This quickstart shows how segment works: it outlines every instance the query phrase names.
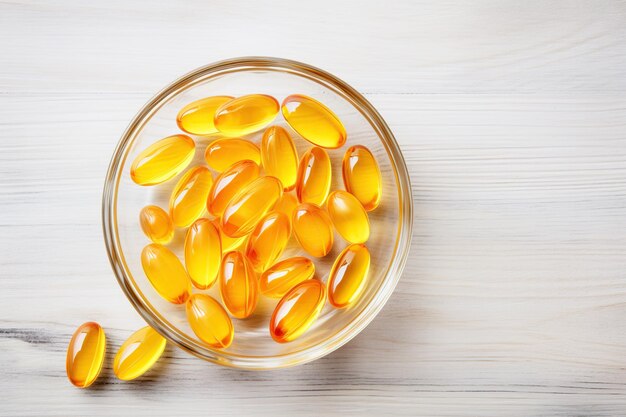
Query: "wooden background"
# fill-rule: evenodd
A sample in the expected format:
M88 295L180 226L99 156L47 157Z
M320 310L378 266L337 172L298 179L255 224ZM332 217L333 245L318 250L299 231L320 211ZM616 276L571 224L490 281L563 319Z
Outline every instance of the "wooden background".
M0 415L105 415L318 416L327 415L611 416L626 415L626 2L616 1L353 1L137 1L0 1ZM217 60L244 55L269 55L301 60L335 73L365 94L387 120L403 149L413 182L415 226L409 263L394 295L377 319L347 346L316 362L282 371L250 372L221 368L169 347L158 367L135 382L123 383L113 378L110 366L117 345L142 323L116 283L105 255L100 222L101 191L109 159L118 139L135 112L161 87L189 70ZM110 340L107 366L96 386L78 391L67 382L64 367L66 345L74 328L89 319L104 325Z

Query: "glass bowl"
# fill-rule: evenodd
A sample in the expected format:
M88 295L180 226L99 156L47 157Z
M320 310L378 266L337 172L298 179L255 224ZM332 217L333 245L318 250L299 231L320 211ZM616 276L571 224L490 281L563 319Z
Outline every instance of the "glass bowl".
M278 58L245 57L227 60L200 68L180 78L162 90L139 111L121 138L112 158L106 179L103 196L103 231L109 258L120 285L130 301L147 323L175 345L201 358L223 365L247 369L269 369L285 367L312 361L337 349L358 334L379 312L391 294L399 279L409 251L412 226L412 203L410 181L402 154L387 124L370 103L354 89L331 74L306 64ZM304 94L320 100L333 110L343 122L348 133L347 143L342 148L328 151L333 163L332 189L342 189L341 160L346 149L351 145L360 144L367 146L377 158L382 173L383 189L381 204L376 210L370 212L371 234L367 245L371 253L371 266L366 287L358 301L347 309L338 310L326 305L312 327L295 341L283 344L275 343L269 334L269 317L277 301L261 296L254 316L244 320L234 319L235 337L231 346L222 350L212 348L202 343L191 330L186 320L184 305L170 304L159 296L144 275L140 261L141 250L149 242L140 229L138 216L142 207L152 203L167 209L169 195L179 176L157 186L140 187L130 179L130 165L137 154L155 141L179 132L176 122L177 111L188 103L206 96L219 95L237 96L252 93L270 94L280 100L291 94ZM317 278L326 281L331 266L337 255L347 244L336 234L333 249L325 258L315 259ZM196 142L196 155L190 167L205 163L203 158L205 146L217 137L192 136ZM184 230L178 229L169 247L182 259ZM282 257L305 255L293 238ZM287 128L291 132L300 155L312 145ZM219 300L218 285L214 285L208 292ZM273 124L288 126L280 114ZM263 131L249 137L258 144Z

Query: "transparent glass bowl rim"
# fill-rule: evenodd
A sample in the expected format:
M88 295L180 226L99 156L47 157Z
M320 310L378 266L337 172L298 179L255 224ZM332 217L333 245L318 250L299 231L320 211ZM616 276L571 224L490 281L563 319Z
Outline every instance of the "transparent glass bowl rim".
M103 233L110 262L120 286L131 303L145 321L173 344L203 359L222 365L245 369L274 369L305 363L321 357L344 345L364 329L380 311L392 293L400 277L408 256L412 231L412 198L410 180L404 159L395 138L383 118L364 97L348 84L327 72L304 63L280 58L266 57L240 57L217 62L194 70L173 82L158 93L137 113L122 136L113 154L105 180L102 204ZM211 348L189 337L164 320L158 312L145 305L125 263L118 235L117 218L117 191L123 174L122 169L137 134L163 104L179 93L196 84L218 76L234 72L256 70L281 72L306 78L332 90L353 105L368 121L387 150L398 186L399 224L392 261L388 267L377 293L355 318L337 332L318 343L297 351L275 356L244 356Z

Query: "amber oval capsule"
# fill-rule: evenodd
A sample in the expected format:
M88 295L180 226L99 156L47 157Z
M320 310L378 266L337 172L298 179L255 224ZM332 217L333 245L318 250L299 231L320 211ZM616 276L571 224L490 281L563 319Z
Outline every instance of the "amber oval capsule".
M310 97L296 94L286 97L282 104L282 114L292 128L297 132L305 139L314 144L322 147L334 149L343 146L347 138L347 134L343 125L337 116L330 109L320 102Z
M281 261L273 265L262 274L259 283L259 288L261 293L266 296L274 298L281 298L293 287L303 281L313 278L315 271L315 267L312 261L305 257L293 257Z
M343 250L338 256L331 269L327 283L328 287L328 298L331 305L338 308L343 308L355 302L361 295L365 286L370 264L370 254L366 246L362 244L352 244Z
M172 240L174 233L174 228L173 223L168 213L158 206L150 205L143 208L140 212L140 225L142 230L147 237L155 243L166 244Z
M78 327L74 333L68 346L66 360L66 370L68 378L72 384L80 388L85 388L89 386L96 380L100 373L104 359L106 347L106 340L104 331L98 323L92 322L87 322Z
M278 303L270 319L270 333L272 337L276 342L283 343L292 341L302 335L311 325L318 316L326 300L326 291L323 283L316 279L312 279L300 283L291 289Z
M305 251L316 257L324 257L332 248L334 239L331 221L327 213L318 206L307 203L303 203L298 206L293 215L292 228L297 240Z
M279 110L279 104L277 100L269 95L257 94L252 94L235 98L225 103L217 109L214 119L215 126L221 132L229 136L242 136L262 129L274 120Z
M218 275L222 254L220 234L212 221L208 219L202 218L194 222L188 230L186 236L184 246L185 260L185 264L189 276L194 286L199 289L208 289L213 285Z
M216 219L212 222L219 231L222 251L222 256L228 252L235 250L239 248L243 245L246 240L248 236L245 235L240 237L233 238L225 234L221 226L219 219Z
M296 191L299 201L319 205L321 206L326 200L330 189L332 172L331 167L331 162L328 154L324 149L317 147L313 147L304 154L299 164Z
M186 271L176 255L164 246L157 244L149 244L143 250L141 256L141 261L143 269L145 273L155 290L166 300L176 304L183 304L187 299L191 291L191 283Z
M278 179L269 176L265 176L257 179L249 184L238 192L236 196L231 200L225 209L221 220L221 224L224 231L229 237L240 237L249 234L255 227L262 217L266 215L268 211L272 209L276 203L282 196L282 185Z
M365 146L357 145L349 148L344 155L342 163L342 171L343 181L347 191L354 195L359 201L367 212L373 210L380 204L382 192L382 182L380 170L377 162L372 153Z
M193 102L188 104L179 111L176 121L181 130L194 135L210 135L218 132L214 122L215 113L218 108L225 103L233 99L231 96L211 96Z
M292 219L294 211L299 204L297 198L294 194L286 192L288 193L283 193L282 197L274 207L274 211L281 212L285 214L289 219Z
M217 139L209 145L205 151L205 159L208 165L217 172L223 172L237 162L245 160L254 161L257 165L260 164L260 151L258 147L251 142L244 139L234 138Z
M207 208L210 213L217 217L221 216L225 208L230 201L235 196L238 191L259 177L259 168L258 164L250 160L244 160L236 163L231 166L219 175L214 182L210 192L207 204Z
M293 141L288 132L283 128L279 126L270 126L264 133L261 144L261 158L263 167L267 175L273 176L279 179L283 185L285 192L294 188L297 180L298 160L297 152Z
M345 240L351 243L363 243L368 240L370 232L370 228L368 216L365 210L358 200L351 194L345 191L339 190L331 193L328 199L327 207L329 215L335 228Z
M181 172L190 163L194 156L195 152L195 145L192 139L185 135L173 135L158 141L154 143L141 152L134 160L130 170L132 180L136 183L144 186L157 184L169 180Z
M213 182L211 173L206 167L200 166L192 169L182 176L174 188L170 197L169 203L170 215L174 224L179 227L187 227L202 215L206 206L208 196Z
M227 348L232 342L234 334L234 328L231 320L224 308L214 299L210 296L205 294L193 294L186 303L186 315L191 328L198 337L200 339L208 345L215 348Z
M132 380L142 375L150 369L162 355L166 345L166 339L148 325L132 334L122 345L118 351L114 359L113 369L116 376L122 380Z
M253 313L256 307L258 299L258 290L257 277L252 267L241 251L234 251L226 254L223 258L220 270L220 291L223 302L229 312L236 318L247 318Z
M284 213L273 211L265 216L257 225L249 237L247 242L246 255L253 267L258 271L263 271L272 264L284 250L291 235L291 221Z

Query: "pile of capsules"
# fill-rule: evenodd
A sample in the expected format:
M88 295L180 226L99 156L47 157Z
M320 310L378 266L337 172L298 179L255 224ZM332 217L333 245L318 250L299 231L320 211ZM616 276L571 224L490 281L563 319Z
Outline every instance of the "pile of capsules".
M229 346L235 336L231 317L245 319L254 313L260 295L279 300L269 322L269 334L278 343L290 342L304 333L316 319L326 302L338 310L353 304L363 292L370 265L370 254L365 244L371 232L367 213L379 206L382 190L380 170L372 153L364 146L356 145L347 149L342 160L342 173L345 190L330 191L332 170L330 157L325 149L338 149L346 143L347 133L341 121L327 106L306 95L290 95L280 104L273 96L254 94L237 97L212 96L188 104L178 113L177 124L186 133L197 136L223 135L206 146L205 164L189 168L176 183L171 193L168 212L155 205L144 206L139 215L141 229L152 242L142 249L141 262L145 274L158 294L171 303L184 304L188 321L196 336L210 347L221 349ZM178 134L157 141L138 154L130 168L131 179L140 186L152 186L166 182L184 171L194 158L196 146L190 135ZM98 323L83 324L75 333L68 348L67 373L73 384L85 388L98 376L104 356L105 335ZM114 360L114 372L120 379L127 380L140 376L154 364L164 350L165 339L148 326L132 335L121 347ZM334 230L348 243L335 260L326 283L315 277L315 263L303 255L279 260L293 233L299 245L313 258L325 257L334 245ZM287 129L277 125L269 126L281 111L287 125L300 136L314 145L299 158L291 135ZM184 244L184 264L166 245L173 239L175 227L187 229ZM206 290L217 283L222 303L209 295L191 289ZM244 137L264 129L260 147Z

